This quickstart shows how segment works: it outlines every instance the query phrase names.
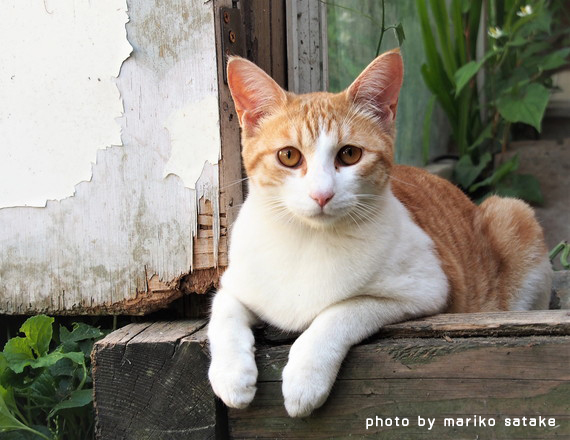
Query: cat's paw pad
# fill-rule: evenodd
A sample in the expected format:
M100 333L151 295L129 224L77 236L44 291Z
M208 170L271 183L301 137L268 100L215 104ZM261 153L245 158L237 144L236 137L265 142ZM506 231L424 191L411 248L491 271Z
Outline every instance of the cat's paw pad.
M247 407L254 397L256 392L257 368L253 356L245 357L238 362L212 362L208 375L214 393L229 407L241 409Z
M311 414L313 410L321 406L326 400L332 387L332 383L322 371L317 371L311 368L299 368L289 363L283 371L283 383L282 390L284 398L285 407L290 417L305 417Z

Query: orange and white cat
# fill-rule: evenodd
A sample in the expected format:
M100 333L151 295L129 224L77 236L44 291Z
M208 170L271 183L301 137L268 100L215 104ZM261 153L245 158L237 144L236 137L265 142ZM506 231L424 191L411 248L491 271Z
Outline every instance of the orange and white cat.
M208 375L214 391L229 407L244 408L255 398L257 372L251 327L260 319L284 330L303 332L292 346L283 375L284 404L290 416L306 416L325 402L349 348L379 330L382 326L415 317L445 312L469 312L547 308L550 292L550 267L542 231L530 208L519 200L491 197L477 208L457 187L420 169L393 164L396 109L403 76L402 60L398 51L390 51L375 59L345 92L297 95L283 91L269 76L248 60L232 57L228 64L228 79L242 131L243 159L249 180L249 194L234 225L229 252L229 264L213 303L208 333L212 359Z

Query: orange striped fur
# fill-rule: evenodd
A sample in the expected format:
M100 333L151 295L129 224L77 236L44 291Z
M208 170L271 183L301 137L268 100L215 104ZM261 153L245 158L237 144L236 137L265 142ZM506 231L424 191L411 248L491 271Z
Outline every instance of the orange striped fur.
M354 105L362 94L369 102L378 99L379 92L364 89L372 83L366 76L379 75L379 62L372 63L348 90L335 94L323 92L299 95L283 91L273 80L253 64L241 59L230 59L228 71L231 89L242 128L243 160L247 174L253 183L260 186L280 186L287 176L297 171L279 165L276 159L277 150L293 145L306 157L310 157L314 152L318 136L323 129L337 137L339 146L348 144L362 148L364 152L358 171L362 177L371 181L379 190L389 184L394 194L407 209L416 224L431 237L449 283L448 312L472 312L510 309L531 270L542 264L547 253L542 230L529 206L519 200L491 197L478 207L451 183L417 168L394 165L395 114L397 105L397 92L402 81L401 61L388 64L388 72L381 73L390 80L384 80L382 93L390 92L389 87L396 88L396 97L382 107L385 114L376 114ZM398 51L392 51L382 56L400 59ZM306 172L306 162L300 165L302 174ZM544 274L544 282L549 283L548 275Z

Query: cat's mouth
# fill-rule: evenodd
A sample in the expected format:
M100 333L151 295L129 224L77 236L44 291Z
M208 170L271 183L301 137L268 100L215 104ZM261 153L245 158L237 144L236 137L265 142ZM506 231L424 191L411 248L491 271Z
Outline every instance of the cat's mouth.
M335 224L347 215L343 212L341 213L336 210L333 212L328 212L325 210L320 210L309 213L305 213L297 216L307 223L313 226L321 227Z

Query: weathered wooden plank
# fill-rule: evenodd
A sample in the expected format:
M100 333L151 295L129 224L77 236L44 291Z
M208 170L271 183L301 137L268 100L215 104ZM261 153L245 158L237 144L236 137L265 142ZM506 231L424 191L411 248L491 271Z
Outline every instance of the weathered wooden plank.
M570 310L550 310L545 311L488 312L484 313L454 314L442 314L386 326L370 339L381 337L400 338L463 337L494 336L561 335L570 335ZM265 327L260 337L270 343L293 341L298 334L284 333L272 327Z
M446 335L452 337L499 336L550 335L570 335L570 310L558 310L556 311L535 311L497 312L462 314L442 314L425 318L387 326L378 334L382 336L397 337L434 337Z
M259 367L258 390L253 403L245 410L229 410L230 438L358 438L381 435L383 439L442 439L473 438L517 439L570 437L570 369L570 336L508 338L461 338L450 342L442 339L413 339L383 340L354 347L345 361L331 395L323 407L306 419L290 419L284 410L280 379L282 370L286 363L289 346L261 347L255 356ZM505 427L506 417L554 417L556 427ZM475 415L495 420L495 427L447 427L443 425L445 416L464 420ZM409 418L409 427L366 426L366 419L376 420L376 416L383 418ZM418 417L435 419L433 429L418 426Z
M205 335L201 333L194 337L206 323L204 320L169 323L157 323L150 325L129 339L126 333L134 333L135 326L117 335L112 334L96 344L92 355L97 438L107 440L203 439L214 438L216 430L216 414L214 397L205 374L210 358L204 347Z
M250 30L251 34L251 38L253 45L254 55L257 65L272 76L271 49L271 3L264 0L251 0L251 7L253 14L252 26Z
M230 438L360 438L374 436L391 439L436 439L477 438L514 439L570 437L570 338L568 330L569 311L443 315L391 326L396 337L376 336L351 350L342 368L332 394L324 406L307 419L290 419L284 411L281 389L281 376L291 346L258 335L256 359L259 371L257 396L248 410L227 410L214 397L207 380L209 361L205 321L160 322L152 324L133 324L115 332L96 344L93 354L96 408L99 438L137 440L151 438L183 439L192 438L225 438L226 428ZM557 428L515 427L504 426L507 417L554 417ZM474 415L494 420L496 427L443 427L445 416L463 420ZM409 427L366 426L367 419L376 420L376 416L383 418L407 417L411 422ZM418 425L418 417L436 419L431 430ZM449 331L461 331L461 337L448 337ZM527 335L534 331L541 335Z
M287 88L287 72L286 21L285 0L271 1L271 22L270 26L271 32L271 67L272 77L282 88Z
M328 83L328 59L326 37L326 4L307 0L286 0L287 37L288 86L290 91L297 93L303 93L326 90Z
M149 327L153 323L148 322L144 323L135 323L129 324L107 335L104 339L100 341L101 344L105 343L110 345L117 344L125 344L137 335Z

